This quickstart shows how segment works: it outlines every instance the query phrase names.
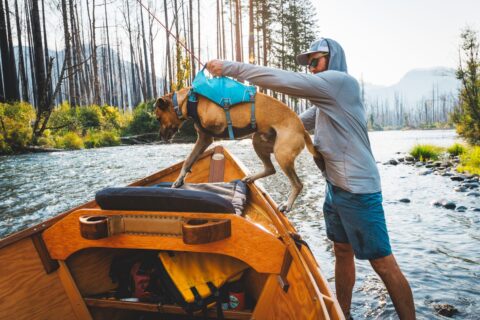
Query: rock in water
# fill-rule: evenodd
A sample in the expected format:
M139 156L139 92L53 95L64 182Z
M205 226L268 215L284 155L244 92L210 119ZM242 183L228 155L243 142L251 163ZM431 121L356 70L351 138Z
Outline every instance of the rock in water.
M418 175L427 175L432 173L433 171L430 169L424 169L426 170L422 170L418 172Z
M454 191L459 192L466 192L467 190L467 188L463 186L458 186L454 188Z
M441 204L444 208L451 210L452 210L456 208L456 204L453 201L443 200Z
M398 161L394 159L390 159L387 163L387 164L394 165L398 165Z
M420 167L424 165L424 163L419 161L420 162L416 162L415 165L416 167Z
M454 306L447 304L435 304L433 305L435 312L436 310L437 314L447 317L451 317L457 313L458 313L458 308L457 310Z
M464 181L465 179L465 177L461 175L453 175L455 176L451 176L450 179L453 181Z
M480 192L470 192L465 195L470 196L478 197L480 196Z
M405 203L409 203L412 201L410 199L406 198L403 198L399 199L399 202Z
M443 162L442 164L442 161L435 161L433 164L433 166L438 167L442 166Z
M466 183L463 183L462 186L470 189L474 189L479 188L479 184L475 182L470 182Z
M464 206L460 206L456 208L456 211L460 212L464 212L468 209Z
M431 201L430 205L431 203L431 205L439 207L442 206L442 202L447 200L444 199L439 199Z
M410 162L416 161L415 160L415 158L413 156L409 155L408 155L406 156L405 157L405 161Z

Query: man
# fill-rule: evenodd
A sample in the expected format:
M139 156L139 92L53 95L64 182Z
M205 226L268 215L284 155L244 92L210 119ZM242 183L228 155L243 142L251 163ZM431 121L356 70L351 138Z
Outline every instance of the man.
M312 74L299 73L235 62L215 60L208 62L207 67L210 73L216 76L228 76L242 80L246 80L256 85L294 96L310 100L313 106L300 115L306 129L314 129L314 145L324 158L322 163L317 163L326 179L326 195L323 209L328 238L334 242L336 291L338 301L347 319L350 318L350 308L355 276L354 256L358 259L369 260L373 268L384 282L393 302L400 319L415 319L415 311L411 289L395 260L391 250L383 210L380 177L371 149L367 129L367 117L361 100L358 82L348 74L344 50L335 40L322 38L311 44L310 50L297 56L297 62L301 65L307 65Z

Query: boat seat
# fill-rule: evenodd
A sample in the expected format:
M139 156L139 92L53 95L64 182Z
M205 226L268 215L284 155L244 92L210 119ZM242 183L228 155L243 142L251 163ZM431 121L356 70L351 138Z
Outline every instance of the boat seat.
M177 212L197 212L220 213L230 213L235 214L235 208L232 202L217 194L206 191L189 190L169 188L153 187L122 187L120 188L107 188L97 192L95 199L100 208L104 210L150 211Z

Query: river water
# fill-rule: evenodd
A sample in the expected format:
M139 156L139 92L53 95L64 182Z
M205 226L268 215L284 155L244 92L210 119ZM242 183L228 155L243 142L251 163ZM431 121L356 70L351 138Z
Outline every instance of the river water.
M432 306L437 303L447 303L456 307L460 313L453 317L460 319L480 319L480 213L472 210L480 207L480 198L469 197L464 193L458 193L452 190L458 183L437 175L418 176L419 169L401 164L397 166L383 165L385 161L399 156L396 152L407 152L415 143L430 143L447 146L458 139L453 130L401 131L371 132L370 137L374 154L381 174L386 217L393 250L399 264L411 285L414 295L418 319L444 318L435 314ZM191 144L161 144L157 145L126 146L65 152L21 155L0 158L0 238L92 199L96 191L105 187L125 185L184 159L192 148ZM322 211L325 183L305 149L296 162L297 172L304 184L304 189L289 217L299 232L309 244L321 266L322 271L334 289L334 264L332 246L326 235ZM355 319L397 319L393 306L382 283L372 270L368 262L357 260L357 277L352 304L352 313ZM222 141L223 145L239 158L252 172L261 169L261 163L254 153L249 139L238 141ZM258 181L278 203L284 200L289 191L289 184L285 175L278 170L277 175ZM463 213L432 206L431 201L440 198L451 200L469 209ZM410 198L410 203L399 203L400 198Z

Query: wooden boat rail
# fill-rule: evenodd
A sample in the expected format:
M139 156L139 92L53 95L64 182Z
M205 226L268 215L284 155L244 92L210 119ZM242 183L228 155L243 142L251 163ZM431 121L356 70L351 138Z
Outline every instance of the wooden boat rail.
M43 238L52 259L65 260L75 252L91 247L104 248L127 248L218 253L234 257L248 264L258 272L263 273L280 273L285 250L285 246L279 239L245 219L233 214L190 213L182 212L164 212L124 211L93 209L80 209L65 217L43 233ZM152 215L164 216L185 219L229 220L232 227L232 235L226 239L205 244L192 244L184 243L181 235L173 236L130 234L120 234L105 238L94 240L84 238L81 234L79 220L80 216L100 216L121 215L126 213L139 216ZM267 256L271 259L262 259Z

